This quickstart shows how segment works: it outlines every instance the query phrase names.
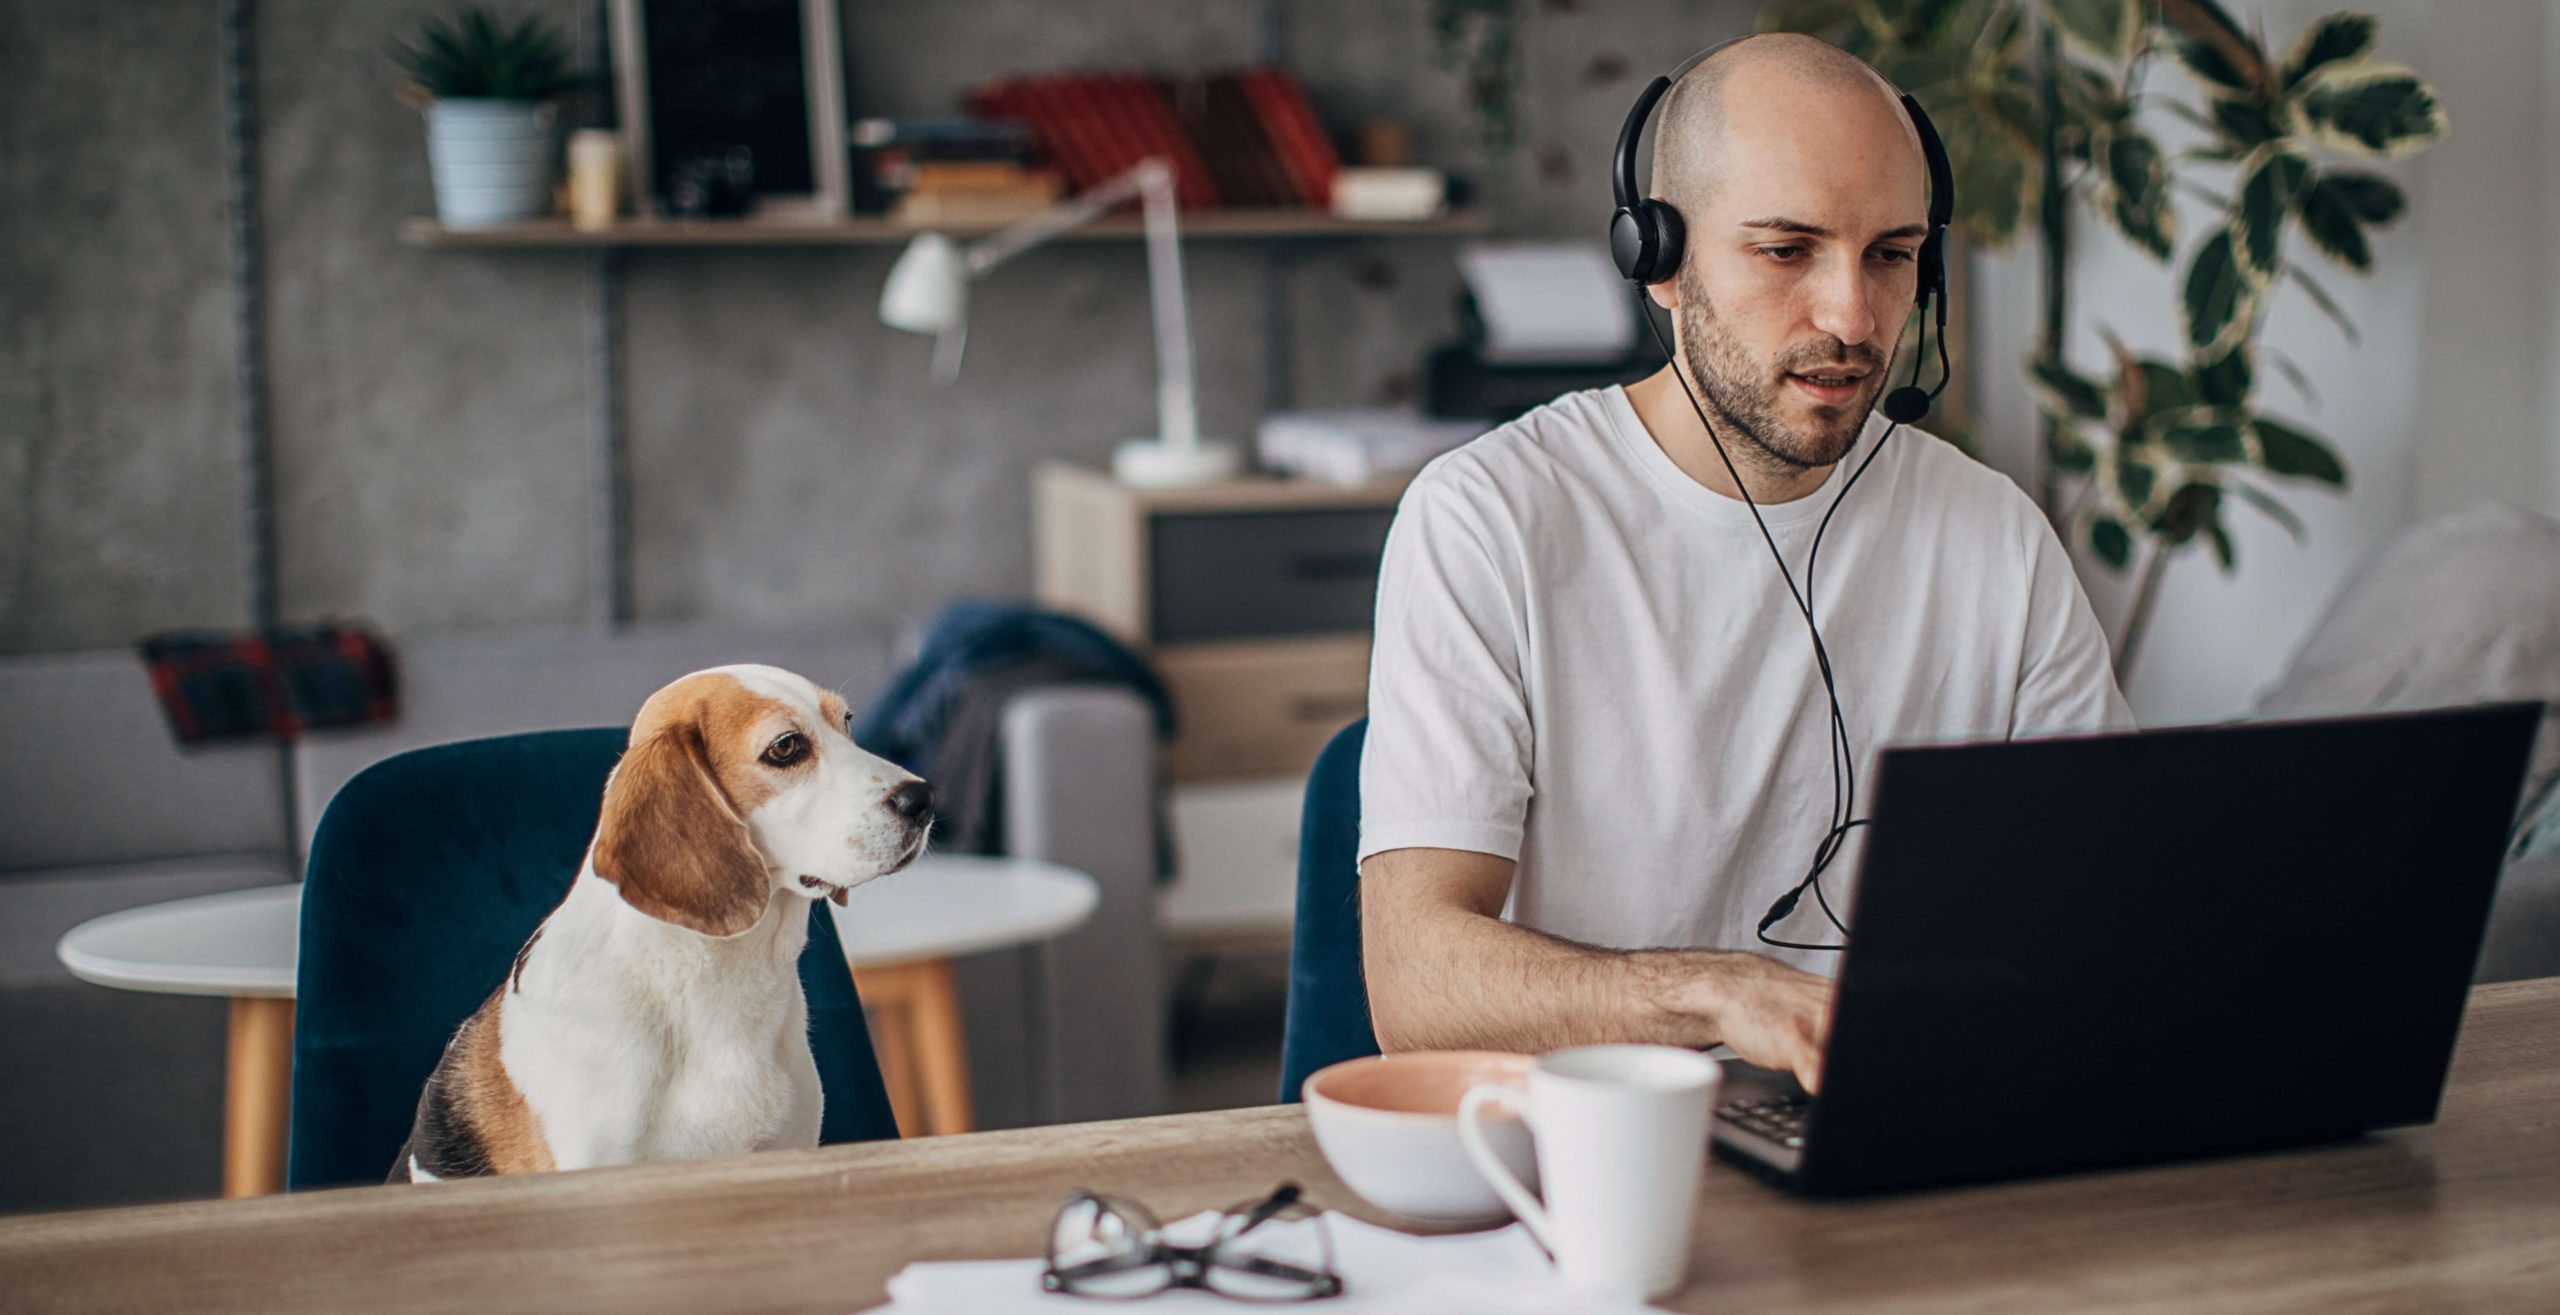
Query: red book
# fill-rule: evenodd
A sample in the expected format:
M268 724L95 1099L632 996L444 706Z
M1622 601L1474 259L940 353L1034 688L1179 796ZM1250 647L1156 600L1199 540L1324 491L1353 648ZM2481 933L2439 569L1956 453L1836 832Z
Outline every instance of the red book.
M1107 148L1066 79L1052 77L1029 80L1025 85L1040 116L1042 135L1054 137L1067 158L1070 179L1077 191L1089 190L1111 176Z
M1132 74L1114 80L1121 97L1137 127L1144 153L1163 158L1173 167L1178 204L1186 208L1212 208L1219 204L1221 198L1212 173L1180 129L1167 91L1157 79Z
M1315 207L1329 207L1332 182L1340 160L1294 75L1282 68L1249 69L1244 75L1245 87L1299 194Z

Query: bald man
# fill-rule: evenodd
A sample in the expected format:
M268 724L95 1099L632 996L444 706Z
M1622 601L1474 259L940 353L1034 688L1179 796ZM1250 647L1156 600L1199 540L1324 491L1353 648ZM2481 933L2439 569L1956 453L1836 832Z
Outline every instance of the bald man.
M1676 365L1634 385L1568 394L1432 463L1405 493L1382 564L1362 788L1363 955L1375 1029L1384 1049L1483 1047L1529 1052L1604 1041L1716 1044L1817 1086L1837 953L1772 948L1758 938L1760 915L1802 878L1832 818L1829 706L1801 617L1698 411L1706 412L1797 579L1852 454L1874 450L1888 424L1870 413L1916 289L1927 208L1926 160L1893 88L1861 62L1813 38L1768 34L1720 50L1673 86L1656 132L1654 191L1686 219L1686 254L1650 297L1672 313ZM2007 479L1907 425L1882 447L1823 538L1811 585L1862 780L1886 743L1991 738L2131 725L2104 639L2060 545L2038 509ZM1775 940L1836 945L1840 936L1809 898L1768 934ZM1844 917L1859 831L1822 884Z

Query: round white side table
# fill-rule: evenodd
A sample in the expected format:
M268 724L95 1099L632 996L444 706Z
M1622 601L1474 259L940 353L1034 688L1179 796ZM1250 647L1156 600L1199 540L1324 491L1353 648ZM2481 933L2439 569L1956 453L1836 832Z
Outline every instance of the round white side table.
M972 1124L962 1027L949 961L960 955L1041 942L1075 929L1091 916L1099 900L1099 884L1084 872L1034 859L929 854L907 870L856 889L842 908L828 903L867 1006L878 1018L877 1051L903 1135L967 1132ZM295 883L175 900L98 917L71 929L57 944L57 957L75 976L101 986L156 993L226 996L232 1000L226 1097L224 1196L259 1195L281 1190L285 1152L301 886Z

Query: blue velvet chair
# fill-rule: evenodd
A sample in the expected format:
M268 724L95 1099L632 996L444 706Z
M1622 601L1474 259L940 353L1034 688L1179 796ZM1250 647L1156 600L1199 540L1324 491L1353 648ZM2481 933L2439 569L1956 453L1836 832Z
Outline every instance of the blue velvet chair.
M1310 774L1302 808L1298 879L1283 1050L1282 1103L1298 1102L1305 1078L1327 1064L1380 1053L1371 1022L1362 966L1356 855L1360 829L1359 774L1367 723L1365 718L1343 729L1324 747Z
M388 758L352 778L331 801L313 840L302 902L287 1185L296 1190L385 1179L410 1129L419 1095L450 1034L503 980L517 951L574 880L598 821L606 778L625 745L624 728L526 733L431 747ZM825 1101L821 1140L830 1143L897 1136L858 998L832 919L813 907L810 938L799 965Z

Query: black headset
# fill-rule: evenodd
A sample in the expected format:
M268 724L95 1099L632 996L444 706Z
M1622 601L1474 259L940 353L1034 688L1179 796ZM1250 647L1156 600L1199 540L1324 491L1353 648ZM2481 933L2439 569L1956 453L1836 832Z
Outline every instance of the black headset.
M1855 762L1839 701L1832 663L1814 615L1813 570L1823 535L1840 503L1897 430L1924 417L1951 377L1945 335L1948 310L1943 236L1953 216L1954 184L1943 142L1923 108L1906 93L1899 100L1921 143L1929 178L1927 232L1916 258L1922 341L1905 386L1887 393L1879 408L1891 425L1838 491L1814 534L1803 588L1799 589L1756 504L1683 372L1679 358L1648 310L1639 308L1752 515L1807 626L1828 701L1834 799L1831 822L1804 877L1774 901L1757 926L1761 942L1786 948L1833 951L1846 949L1847 928L1824 896L1818 879L1841 850L1848 832L1868 822L1855 816ZM1707 48L1668 75L1655 78L1638 97L1619 136L1612 175L1616 204L1610 227L1610 251L1621 274L1642 288L1669 281L1677 275L1685 243L1685 225L1675 206L1642 194L1636 181L1639 139L1654 107L1677 79L1743 36ZM1823 944L1774 939L1769 929L1792 913L1808 887L1843 943ZM1936 387L1923 391L1916 382L1926 354L1933 300L1940 372Z

